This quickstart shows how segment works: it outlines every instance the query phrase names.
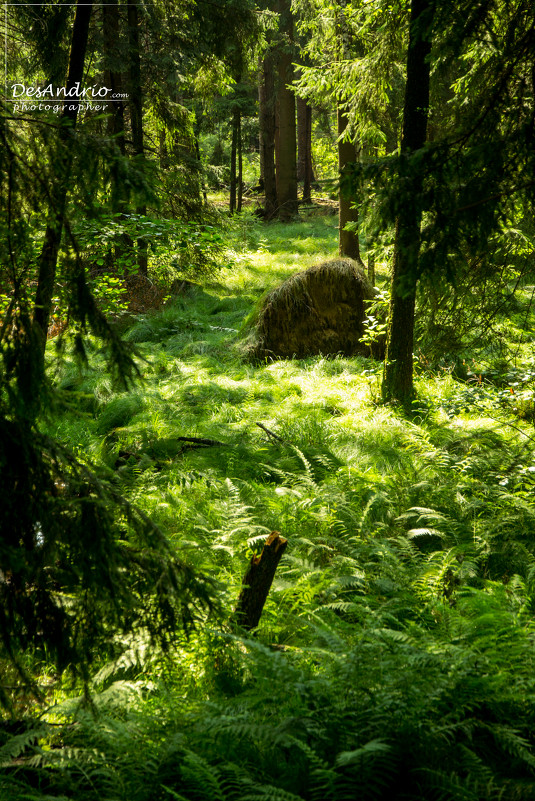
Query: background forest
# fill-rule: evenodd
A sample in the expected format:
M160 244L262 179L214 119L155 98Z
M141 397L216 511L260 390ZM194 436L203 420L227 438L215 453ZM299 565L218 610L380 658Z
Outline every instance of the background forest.
M9 801L457 801L532 800L535 796L535 360L534 356L535 18L529 0L275 0L113 0L106 2L5 3L3 20L5 90L0 138L0 798ZM362 355L324 353L291 359L255 359L250 344L265 297L283 281L317 264L348 258L376 288L363 321ZM243 615L244 576L274 532L280 559L258 622Z

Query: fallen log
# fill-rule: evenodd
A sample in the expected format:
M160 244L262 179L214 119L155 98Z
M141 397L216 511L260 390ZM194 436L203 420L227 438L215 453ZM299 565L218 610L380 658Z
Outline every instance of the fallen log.
M267 538L260 556L253 556L242 582L242 587L235 611L235 617L239 626L247 630L251 630L257 627L279 562L287 546L288 540L280 536L280 532L274 531Z

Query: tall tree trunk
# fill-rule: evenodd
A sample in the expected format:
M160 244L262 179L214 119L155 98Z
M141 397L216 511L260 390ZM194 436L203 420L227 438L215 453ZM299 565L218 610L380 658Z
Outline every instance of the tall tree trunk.
M144 156L144 146L142 104L141 67L139 32L139 23L138 4L133 0L127 0L128 37L129 43L130 108L131 127L134 156L142 163ZM147 275L148 263L147 242L140 237L137 241L138 249L138 254L137 258L139 271L142 275ZM140 203L136 210L139 215L146 216L146 204Z
M303 181L303 190L302 201L305 203L311 203L311 188L314 178L312 160L312 109L306 100L297 97L297 132L298 148L297 175L298 181Z
M339 105L337 109L338 151L338 163L340 179L339 198L339 256L348 257L362 263L360 253L358 234L358 230L345 230L346 223L354 223L356 228L358 222L358 209L354 207L354 200L348 192L344 184L344 179L349 165L357 160L357 151L354 142L342 138L347 126L347 116Z
M384 400L395 400L408 407L414 395L413 370L414 320L420 238L421 209L419 202L422 189L422 176L407 157L400 167L406 171L403 177L405 185L405 195L396 224L391 290L390 316L382 392ZM409 41L407 59L407 75L405 91L402 140L400 152L401 160L425 146L429 105L430 71L429 57L431 49L431 42L425 30L430 21L426 18L432 7L432 0L412 0L411 5Z
M278 63L278 95L277 110L278 124L276 140L276 174L277 196L279 206L278 215L281 220L290 220L298 213L297 181L297 166L296 117L295 94L289 87L293 80L293 57L291 49L291 44L293 40L293 23L290 0L279 0L278 5L280 17L280 30L285 36L285 41L280 45Z
M58 256L63 229L65 211L73 159L74 137L79 103L71 101L64 102L58 134L56 154L53 161L55 172L55 179L51 188L46 231L44 241L39 260L38 280L33 313L33 327L38 351L39 369L44 373L44 356L54 290ZM66 96L77 83L82 84L84 64L92 7L92 2L78 0L72 32L68 73L66 83Z
M238 110L237 123L237 148L238 168L237 185L238 183L237 200L237 212L241 212L243 201L243 160L242 145L241 122L241 115Z
M275 74L274 55L272 50L268 49L263 58L261 65L259 87L259 112L260 144L263 185L265 195L264 214L267 219L271 219L276 213L278 205L276 184L275 161L275 132L276 128L275 113Z
M232 123L231 155L230 174L230 188L229 209L231 216L236 210L236 187L237 177L236 173L237 157L239 109L236 106L233 110Z
M104 58L106 86L112 90L114 97L108 104L108 111L107 134L112 137L116 148L110 167L111 197L111 207L112 213L121 213L125 214L128 210L128 191L125 191L124 183L121 177L120 160L126 154L125 139L124 114L124 105L122 100L117 97L124 92L122 70L123 55L120 45L120 21L118 0L103 0L102 6ZM127 234L123 234L115 242L113 248L115 259L120 258L126 250L132 250L132 240ZM110 251L110 266L113 259Z
M338 160L339 180L339 256L353 258L362 265L360 254L358 231L358 210L345 182L348 170L348 165L357 161L358 153L354 140L348 138L345 134L348 123L347 115L343 103L345 99L342 95L338 98L337 107ZM354 44L352 34L346 18L348 0L339 0L337 11L336 30L337 36L338 56L342 61L354 57ZM344 230L347 223L353 223L354 230Z
M124 123L124 109L123 102L116 96L123 93L123 81L120 67L122 55L119 46L120 38L119 15L119 7L118 0L105 0L102 5L103 25L103 40L104 46L106 86L112 90L114 98L108 105L108 135L113 136L121 154L125 156ZM114 187L116 194L119 194L119 189ZM116 182L117 176L113 175Z
M195 156L199 166L199 171L201 175L201 188L203 196L204 204L207 205L208 201L206 186L202 161L201 156L200 143L201 121L201 117L197 103L195 109L194 137L195 139Z

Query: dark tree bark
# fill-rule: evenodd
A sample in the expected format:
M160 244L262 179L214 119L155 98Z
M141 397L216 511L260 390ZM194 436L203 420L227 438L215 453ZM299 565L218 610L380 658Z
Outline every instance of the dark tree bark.
M119 45L120 40L119 9L118 0L106 1L102 4L103 26L103 38L104 46L106 86L111 89L115 97L108 105L108 135L113 136L121 154L125 156L124 121L124 106L122 101L116 97L124 92L121 66L122 56ZM118 192L117 186L114 191Z
M367 269L368 279L372 286L375 286L376 275L375 272L375 257L373 253L368 253L368 258Z
M271 219L276 213L278 205L276 184L275 161L275 133L276 129L275 112L275 74L274 55L272 50L268 49L265 54L261 64L259 86L259 113L261 174L265 196L264 212L266 219Z
M57 260L61 241L69 182L73 159L74 137L78 113L78 101L65 101L60 120L56 153L54 160L55 179L51 189L46 232L39 260L38 280L33 315L33 326L39 361L39 369L44 373L44 356L57 268ZM78 0L72 33L68 72L66 83L66 96L78 82L82 85L85 56L92 8L92 3Z
M141 62L140 53L138 4L133 0L127 0L128 37L129 51L130 116L134 156L142 162L144 155L143 112L143 104L141 80ZM142 275L147 275L148 265L147 243L142 237L137 240L138 250L137 260L139 271ZM135 211L140 215L146 215L146 206L140 203Z
M208 199L205 181L204 178L204 173L202 173L202 165L200 146L198 133L199 132L195 131L195 153L197 161L199 165L199 169L202 174L201 184L201 188L203 196L204 204L207 205L208 203Z
M120 159L126 155L124 116L124 102L116 96L124 93L124 85L122 72L124 55L121 50L119 5L118 0L111 2L104 0L102 7L104 56L106 86L111 89L115 97L108 104L108 116L107 131L109 136L113 138L116 148L114 157L110 165L111 199L111 208L113 213L128 213L128 193L125 189L121 174ZM114 244L114 254L116 259L132 248L132 240L127 234L123 234Z
M298 181L303 181L303 190L302 201L305 203L311 203L311 187L314 181L314 177L312 161L312 109L305 99L297 97L297 134L298 146L297 175Z
M358 209L354 207L354 200L347 190L344 185L344 178L349 165L357 160L357 151L354 142L342 138L338 143L338 162L340 179L339 198L339 256L354 259L362 264L359 245L358 232L345 230L346 223L353 223L358 224ZM337 126L339 138L343 135L347 126L347 117L343 110L338 105L337 110Z
M237 146L238 168L238 183L237 206L237 211L241 213L243 200L243 157L242 146L241 123L241 116L238 112L237 125Z
M231 216L236 210L236 199L237 177L236 173L238 129L237 116L239 120L239 109L235 107L233 110L232 121L231 157L230 170L230 186L229 209Z
M296 109L294 92L289 88L293 80L294 75L293 64L294 57L290 46L293 40L293 22L290 4L289 0L279 0L278 5L279 10L281 31L285 35L285 40L280 47L278 56L277 131L275 140L276 146L276 178L278 206L278 216L283 221L292 219L298 212L297 177Z
M253 557L242 583L242 589L239 596L235 612L236 621L244 629L251 630L257 627L275 574L276 569L287 546L287 540L280 536L279 532L272 532L267 539L261 554Z
M431 20L426 19L432 8L432 0L412 0L411 5L409 38L403 120L403 129L400 153L406 191L396 222L392 277L389 327L382 390L383 400L394 400L408 407L414 395L413 372L414 318L420 238L422 175L410 163L410 155L425 145L429 107L430 69L429 59L431 43L425 29Z
M241 130L241 114L239 106L237 105L233 108L232 129L231 156L230 183L230 195L229 208L231 215L236 211L241 211L242 205L242 178L243 174L242 153Z

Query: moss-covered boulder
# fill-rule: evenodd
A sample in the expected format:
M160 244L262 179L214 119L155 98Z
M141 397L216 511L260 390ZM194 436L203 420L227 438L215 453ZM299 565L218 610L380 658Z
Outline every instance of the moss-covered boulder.
M373 289L361 267L352 259L337 259L322 263L290 277L280 286L266 295L253 318L248 336L247 349L252 358L263 360L267 358L300 358L312 355L370 355L368 347L359 342L363 334L363 324L366 314L365 300L373 298Z

